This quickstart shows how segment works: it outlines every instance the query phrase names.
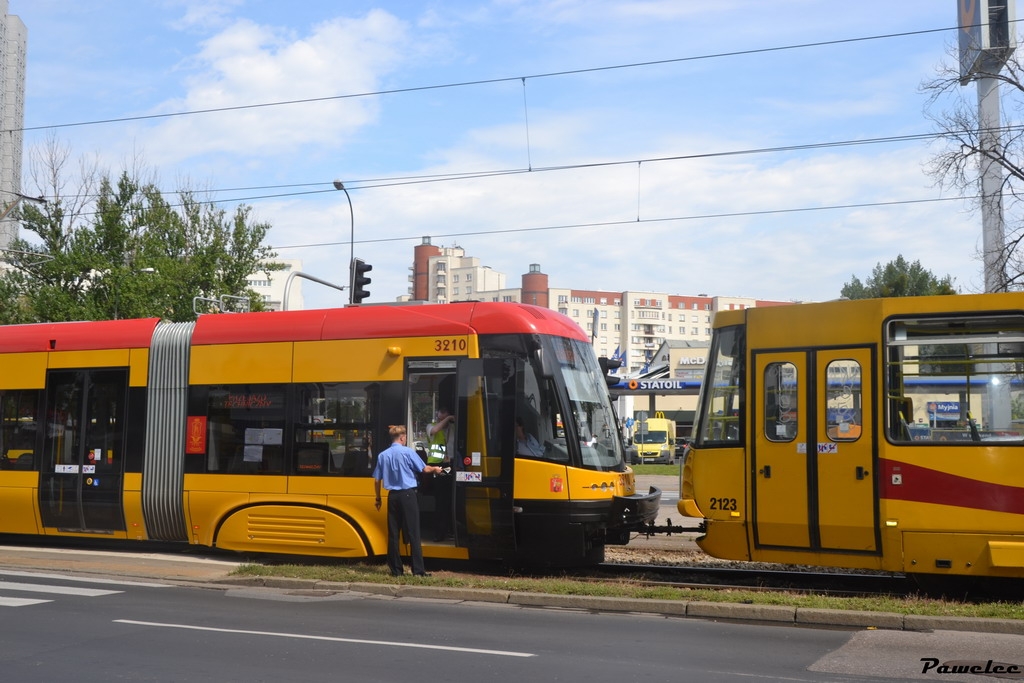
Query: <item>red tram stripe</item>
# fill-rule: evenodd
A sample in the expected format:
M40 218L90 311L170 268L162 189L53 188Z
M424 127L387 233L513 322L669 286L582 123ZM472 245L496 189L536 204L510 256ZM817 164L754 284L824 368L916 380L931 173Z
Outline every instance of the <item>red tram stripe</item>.
M57 351L83 351L132 348L148 348L159 318L104 321L87 321L12 325L0 327L0 353L23 353Z
M994 483L957 475L903 462L882 458L879 463L883 474L880 481L880 494L883 499L900 500L938 504L972 509L1024 514L1024 487ZM897 485L893 484L893 475L900 475L901 483Z
M589 337L572 319L547 308L508 302L466 302L439 305L377 306L200 316L191 336L192 346L219 344L412 337L447 337L477 334L550 334L589 342ZM159 318L149 319L47 323L0 326L0 354L13 353L148 348Z

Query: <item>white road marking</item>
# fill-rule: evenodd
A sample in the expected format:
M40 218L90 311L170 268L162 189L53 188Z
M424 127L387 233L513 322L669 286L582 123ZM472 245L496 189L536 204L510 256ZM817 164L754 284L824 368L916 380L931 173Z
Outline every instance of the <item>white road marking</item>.
M162 623L120 619L113 622L133 625L236 634L268 636L286 638L318 640L336 642L426 649L465 653L515 657L534 657L538 655L530 653L459 647L420 643L397 642L310 635L306 634L287 633L207 627L183 624Z
M0 590L9 590L27 592L31 592L94 597L115 594L123 591L116 591L68 586L59 586L0 581Z
M173 586L170 584L156 583L86 577L82 577L66 574L59 574L10 570L0 570L0 575L5 576L42 578L40 579L72 581L82 583L87 583L141 587L163 588Z
M0 607L18 607L44 603L53 602L50 600L44 600L21 598L13 598L0 596Z

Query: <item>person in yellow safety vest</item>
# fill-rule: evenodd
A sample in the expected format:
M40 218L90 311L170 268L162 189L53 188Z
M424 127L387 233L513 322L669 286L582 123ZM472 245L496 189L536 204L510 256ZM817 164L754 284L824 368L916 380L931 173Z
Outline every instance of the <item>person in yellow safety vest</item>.
M427 463L433 465L444 463L450 463L451 455L449 451L452 429L455 419L445 407L441 407L437 412L436 420L428 429L429 442Z
M428 465L435 465L445 468L450 467L455 453L455 419L446 406L442 406L437 410L436 420L428 429ZM453 485L451 477L436 477L433 482L433 488L435 500L434 527L434 541L443 541L451 534L452 526Z

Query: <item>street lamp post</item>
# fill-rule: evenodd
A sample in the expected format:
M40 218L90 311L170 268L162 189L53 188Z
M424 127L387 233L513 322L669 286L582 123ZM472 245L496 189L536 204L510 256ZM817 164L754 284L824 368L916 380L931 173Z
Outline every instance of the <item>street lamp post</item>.
M0 211L0 221L3 221L18 205L22 201L29 201L41 204L46 204L46 200L42 197L31 197L18 193L14 193L14 200ZM0 251L7 252L10 245L8 240L4 239L0 235ZM11 236L13 237L13 232Z
M23 200L31 201L45 205L46 201L43 197L34 198L36 197L31 197L18 193L14 193L15 199L0 212L0 220L2 220Z
M344 192L347 200L350 211L350 269L354 259L354 215L352 202L348 191L341 180L335 180L333 183L335 189Z

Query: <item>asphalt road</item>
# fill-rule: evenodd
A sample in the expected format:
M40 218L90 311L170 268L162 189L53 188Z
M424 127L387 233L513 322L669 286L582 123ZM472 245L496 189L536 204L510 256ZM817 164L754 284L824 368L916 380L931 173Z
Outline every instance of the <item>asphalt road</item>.
M937 669L958 661L981 667L1023 667L1024 636L986 633L910 632L800 626L608 611L599 609L549 609L466 598L395 597L336 586L332 589L200 586L3 570L0 579L0 613L6 626L0 630L0 667L6 680L22 683L63 680L103 683L113 680L258 682L263 681L475 681L484 676L490 683L520 683L524 680L610 682L633 681L837 681L978 680L978 676L955 676Z

